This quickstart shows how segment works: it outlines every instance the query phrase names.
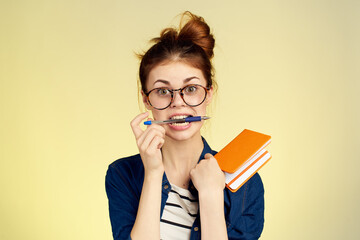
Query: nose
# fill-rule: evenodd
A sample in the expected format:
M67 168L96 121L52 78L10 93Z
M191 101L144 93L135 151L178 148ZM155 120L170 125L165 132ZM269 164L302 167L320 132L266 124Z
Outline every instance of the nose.
M173 107L186 106L186 105L182 97L181 96L180 89L173 91L173 100L170 106L171 107Z

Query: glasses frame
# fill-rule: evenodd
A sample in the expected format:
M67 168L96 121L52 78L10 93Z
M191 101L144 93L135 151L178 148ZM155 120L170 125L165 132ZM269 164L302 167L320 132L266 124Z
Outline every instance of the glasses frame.
M174 97L174 93L178 91L179 91L181 97L185 104L191 107L195 107L201 105L205 100L211 87L205 87L199 84L190 84L183 87L184 88L174 89L170 89L166 87L163 87L155 88L145 93L147 102L153 107L158 110L163 110L167 108L173 103ZM158 108L152 105L149 99L149 94L153 91L160 89L166 89L170 91L171 95L171 100L169 104L166 107L162 108ZM199 104L193 105L188 104L184 99L184 95L183 90L190 86L197 86L202 88L205 90L205 94L204 98Z

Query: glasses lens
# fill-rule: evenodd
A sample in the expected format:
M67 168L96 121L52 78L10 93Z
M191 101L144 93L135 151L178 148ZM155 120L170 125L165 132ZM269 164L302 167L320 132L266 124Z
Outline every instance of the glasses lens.
M151 91L148 96L148 99L150 103L154 108L161 109L165 108L170 104L171 100L171 92L166 88L158 88Z
M203 87L199 85L190 85L186 87L185 87L182 92L183 92L183 98L186 104L187 104L190 106L195 106L199 105L205 100L206 96L206 89Z

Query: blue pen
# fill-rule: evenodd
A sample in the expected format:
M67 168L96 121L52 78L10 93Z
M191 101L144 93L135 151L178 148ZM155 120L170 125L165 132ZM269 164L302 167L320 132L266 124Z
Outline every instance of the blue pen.
M174 119L159 121L146 121L145 120L144 125L159 124L164 124L177 123L192 122L204 120L210 119L210 117L204 116L192 116L194 117L189 117L182 119Z

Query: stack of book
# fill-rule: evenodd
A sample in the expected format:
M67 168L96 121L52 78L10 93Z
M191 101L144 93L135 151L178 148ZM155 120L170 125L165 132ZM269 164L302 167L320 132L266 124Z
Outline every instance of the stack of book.
M269 152L265 148L271 141L271 136L245 129L226 146L214 156L217 160L220 167L225 173L226 182L226 186L230 191L235 192L249 179L264 165L270 160L271 156Z

